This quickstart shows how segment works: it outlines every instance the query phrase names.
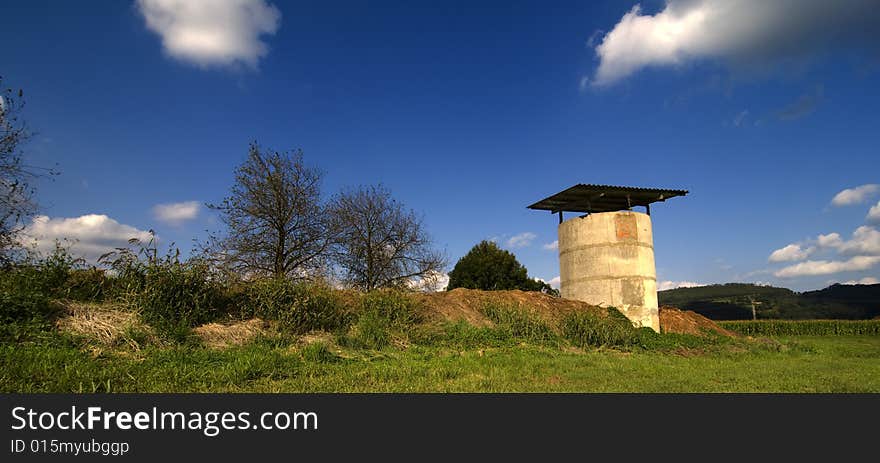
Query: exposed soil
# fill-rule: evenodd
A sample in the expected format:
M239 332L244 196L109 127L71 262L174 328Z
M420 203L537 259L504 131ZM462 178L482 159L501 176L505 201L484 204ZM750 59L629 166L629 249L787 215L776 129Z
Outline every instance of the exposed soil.
M687 334L701 336L708 334L718 334L731 337L739 337L739 335L721 327L711 320L692 311L683 311L679 309L671 307L661 307L659 310L660 326L663 333L672 333Z
M566 314L574 311L585 310L599 311L598 307L579 301L564 299L537 292L526 292L519 290L486 291L460 288L449 291L443 291L432 293L424 293L419 295L428 315L438 320L465 321L476 326L484 326L491 325L491 321L480 311L487 304L497 304L517 306L533 311L542 318L551 322L557 321Z
M463 320L478 326L484 326L492 324L481 312L481 308L489 303L519 306L531 310L549 322L555 322L570 312L584 310L600 310L599 308L584 302L554 297L538 292L526 292L518 290L494 291L483 291L459 288L454 290L423 294L419 296L426 308L426 312L441 320L448 320L452 321ZM671 307L661 307L659 311L661 330L665 333L676 333L703 336L710 333L733 337L738 335L717 325L715 322L692 311L684 311Z

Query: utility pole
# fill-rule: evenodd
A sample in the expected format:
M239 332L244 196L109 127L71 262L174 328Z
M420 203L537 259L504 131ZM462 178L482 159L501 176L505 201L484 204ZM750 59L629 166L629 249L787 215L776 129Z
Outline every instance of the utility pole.
M758 305L762 303L759 301L756 302L753 297L749 296L749 300L751 304L752 314L752 321L756 320L756 305Z

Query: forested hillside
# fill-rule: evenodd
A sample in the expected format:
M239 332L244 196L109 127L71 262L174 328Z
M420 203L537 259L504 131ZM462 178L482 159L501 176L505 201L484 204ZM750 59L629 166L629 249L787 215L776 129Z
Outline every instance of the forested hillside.
M751 319L753 308L758 319L778 318L783 319L815 319L819 318L842 319L866 319L880 316L880 284L868 285L844 285L836 284L820 290L800 293L784 288L737 283L689 288L680 288L658 292L659 304L693 311L715 320L732 320Z

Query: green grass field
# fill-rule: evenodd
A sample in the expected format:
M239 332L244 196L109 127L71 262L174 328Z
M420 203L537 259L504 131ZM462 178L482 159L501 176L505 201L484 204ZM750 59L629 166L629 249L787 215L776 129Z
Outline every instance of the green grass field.
M297 348L278 340L264 339L224 350L212 350L196 345L148 347L136 352L126 350L90 351L76 341L59 337L39 344L15 344L0 346L0 392L559 392L880 392L880 336L792 336L774 338L775 342L727 342L695 348L620 351L600 349L582 350L546 344L509 344L486 348L420 347L349 350L320 344Z
M536 292L466 290L424 294L390 288L366 292L337 290L319 283L299 283L284 279L259 279L246 282L218 279L203 262L178 262L174 256L157 260L125 260L114 276L94 269L79 269L63 250L46 259L0 270L0 392L553 392L880 392L880 320L843 321L831 320L727 322L723 325L746 336L735 336L704 319L672 312L663 334L634 326L618 309L597 307Z

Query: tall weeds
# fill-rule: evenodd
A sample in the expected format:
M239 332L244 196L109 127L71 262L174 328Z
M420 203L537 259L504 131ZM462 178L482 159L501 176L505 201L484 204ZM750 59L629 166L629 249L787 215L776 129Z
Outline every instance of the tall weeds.
M370 291L362 296L356 314L356 318L352 327L346 335L340 337L341 343L350 347L380 349L387 346L395 340L405 343L409 343L413 326L423 320L422 308L416 299L404 291L391 289Z
M266 278L247 283L241 294L234 298L232 310L244 318L254 316L278 322L282 329L297 334L315 330L335 331L347 324L349 317L341 299L331 288L319 284L299 283L277 278Z
M496 330L500 331L503 336L534 342L542 342L554 340L558 337L549 326L538 316L526 309L518 306L489 303L482 307L481 312L494 323Z
M624 315L614 308L607 308L605 313L589 311L574 312L567 315L562 319L560 325L563 336L574 345L580 347L628 347L638 344L640 339L638 331Z
M139 245L139 249L122 248L113 253L102 256L101 261L106 263L114 275L109 289L113 298L140 312L143 319L155 327L159 333L178 340L186 339L190 328L212 320L225 311L228 301L224 285L212 274L212 270L206 262L198 259L181 261L179 250L169 251L161 257L152 239L146 246L133 239L131 244Z

